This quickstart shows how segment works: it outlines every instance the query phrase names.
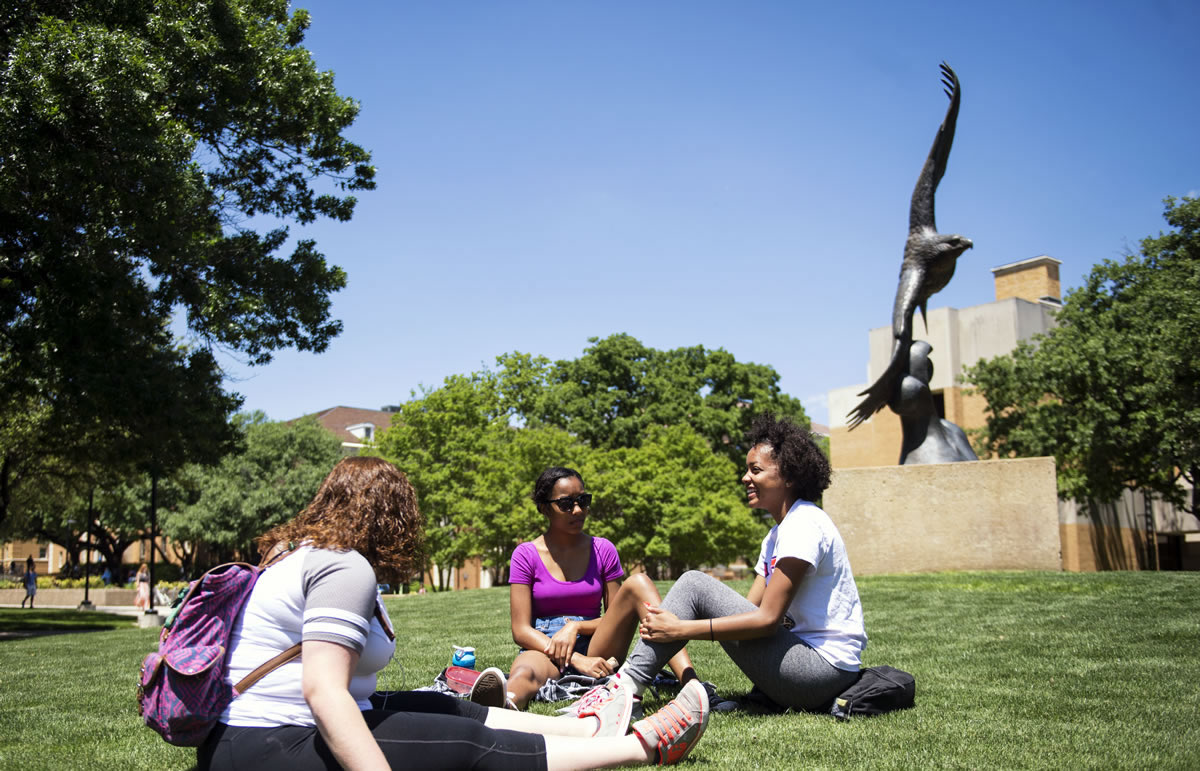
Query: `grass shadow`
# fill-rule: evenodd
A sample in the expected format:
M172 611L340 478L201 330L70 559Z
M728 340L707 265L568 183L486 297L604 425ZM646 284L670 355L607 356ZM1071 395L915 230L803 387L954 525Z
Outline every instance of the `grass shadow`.
M129 627L132 621L127 617L115 614L93 611L83 611L67 609L40 609L2 608L0 612L0 641L58 634L106 631Z

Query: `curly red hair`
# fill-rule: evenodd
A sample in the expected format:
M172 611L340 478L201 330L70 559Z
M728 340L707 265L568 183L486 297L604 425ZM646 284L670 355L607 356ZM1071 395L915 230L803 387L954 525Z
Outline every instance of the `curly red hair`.
M419 565L423 544L422 521L415 491L405 474L393 465L380 458L355 456L342 459L325 478L311 503L292 520L268 531L256 540L261 553L268 554L279 545L306 543L318 548L354 550L367 559L377 573L404 579Z

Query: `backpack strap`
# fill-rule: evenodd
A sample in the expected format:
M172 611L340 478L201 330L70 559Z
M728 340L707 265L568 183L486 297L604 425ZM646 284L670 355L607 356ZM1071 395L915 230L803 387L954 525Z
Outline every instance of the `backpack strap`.
M258 667L237 683L234 687L238 694L243 693L263 677L284 664L300 656L302 644L296 644Z
M374 615L377 620L390 641L395 641L395 634L381 606L381 602L377 597Z
M260 562L258 567L265 570L268 567L272 566L293 553L296 549L296 544L292 542L285 543L279 542L266 553Z
M300 656L302 645L298 643L262 664L233 686L237 694L243 693L265 676L279 667ZM279 543L268 552L260 562L258 569L262 571L294 553L295 549L292 543L285 544Z

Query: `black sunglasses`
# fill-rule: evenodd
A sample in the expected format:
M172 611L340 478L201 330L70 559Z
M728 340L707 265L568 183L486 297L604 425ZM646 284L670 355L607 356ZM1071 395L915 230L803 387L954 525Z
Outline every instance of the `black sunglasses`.
M589 509L593 496L589 493L583 493L573 497L567 496L547 501L554 505L567 514L573 512L576 505L585 510Z

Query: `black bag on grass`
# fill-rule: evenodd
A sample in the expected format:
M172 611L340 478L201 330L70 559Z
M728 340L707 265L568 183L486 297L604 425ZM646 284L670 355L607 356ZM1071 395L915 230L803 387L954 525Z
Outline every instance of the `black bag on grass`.
M888 666L880 666L863 669L857 681L835 699L830 712L834 717L844 720L857 715L869 716L912 707L915 702L915 679L910 673Z

